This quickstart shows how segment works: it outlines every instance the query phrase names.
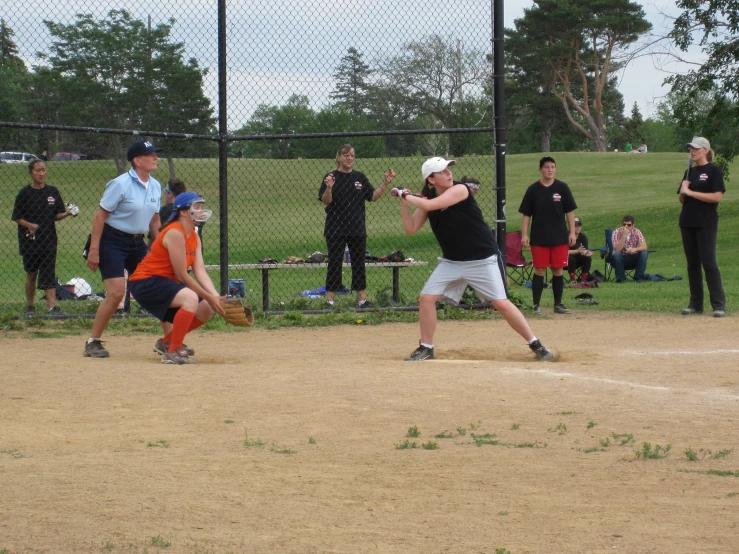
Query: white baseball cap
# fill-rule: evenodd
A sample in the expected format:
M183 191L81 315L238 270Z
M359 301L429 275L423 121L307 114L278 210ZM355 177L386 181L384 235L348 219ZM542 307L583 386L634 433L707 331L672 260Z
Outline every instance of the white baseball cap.
M439 157L434 157L426 160L423 164L421 170L424 180L428 178L432 174L436 172L442 171L450 166L455 165L456 161L454 160L447 160L443 158Z
M707 139L702 137L694 136L691 142L687 143L686 147L700 148L711 149L710 144Z

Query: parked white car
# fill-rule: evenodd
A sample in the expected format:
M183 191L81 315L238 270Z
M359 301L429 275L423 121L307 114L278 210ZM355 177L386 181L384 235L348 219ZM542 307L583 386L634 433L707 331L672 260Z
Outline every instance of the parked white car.
M25 152L14 152L8 151L6 152L0 152L0 163L12 164L27 163L39 157L31 153Z

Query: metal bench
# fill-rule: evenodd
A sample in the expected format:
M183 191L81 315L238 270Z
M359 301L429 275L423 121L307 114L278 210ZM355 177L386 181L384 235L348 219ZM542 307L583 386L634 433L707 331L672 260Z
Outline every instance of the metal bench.
M269 272L276 270L301 269L317 269L321 268L326 270L328 263L309 263L289 264L285 263L263 264L258 263L254 264L228 264L229 270L261 270L262 276L262 303L263 311L269 311ZM392 269L393 301L400 302L400 281L399 276L401 268L427 266L429 262L423 261L412 261L410 262L368 262L364 265L368 268L383 267ZM220 270L220 265L206 265L205 270ZM350 268L350 264L344 262L343 267Z

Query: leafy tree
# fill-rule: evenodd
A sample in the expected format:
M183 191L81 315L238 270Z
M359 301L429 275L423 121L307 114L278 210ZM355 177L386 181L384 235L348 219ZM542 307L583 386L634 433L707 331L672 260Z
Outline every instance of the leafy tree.
M77 15L76 22L69 25L45 21L52 39L49 55L41 54L48 62L48 74L56 89L44 91L52 112L64 123L128 129L149 129L197 134L214 133L213 109L202 91L203 71L195 59L184 61L184 43L170 42L174 19L149 29L143 21L135 20L127 10L111 10L105 19L99 20L88 14ZM193 155L202 151L201 146L183 141L158 141L167 151L168 155ZM108 135L106 149L115 158L119 171L125 171L125 151L120 137Z
M443 128L454 128L461 124L459 105L470 90L481 89L485 81L490 75L490 65L479 50L471 50L463 51L461 43L454 44L447 42L437 34L421 40L410 42L405 45L403 53L387 61L381 71L383 79L381 85L388 92L393 104L406 106L417 117L426 115L433 116ZM447 134L445 153L448 156L452 148L451 140Z
M540 71L548 88L560 103L571 124L593 143L596 151L605 151L607 147L607 115L604 111L604 94L610 83L613 72L625 64L621 57L629 46L651 27L639 5L628 0L534 0L534 7L524 10L524 16L515 22L517 39L536 51L543 67Z
M18 49L17 45L13 39L15 33L11 28L7 26L4 19L0 17L0 67L15 66L15 67L26 66L22 60L18 55Z
M631 116L624 123L624 138L629 141L635 142L642 138L642 127L644 123L643 117L639 110L638 104L636 102L632 105Z
M692 70L685 74L672 76L667 81L673 84L673 91L698 90L706 91L714 89L734 100L739 99L739 17L739 2L735 0L677 0L677 7L684 11L676 18L670 37L681 50L686 51L694 42L695 35L699 37L697 41L708 58L697 70Z
M369 67L362 59L362 54L354 48L350 47L346 56L342 58L334 77L336 81L336 90L329 96L337 101L337 105L346 109L353 115L358 116L366 112L367 104L366 100L369 88L368 80L372 72Z
M22 122L27 121L30 113L27 91L29 85L30 75L24 62L18 55L18 48L13 39L15 32L5 24L4 19L0 19L0 100L0 120L5 121ZM15 149L30 149L35 150L35 133L29 130L9 128L1 128L0 133L0 147Z

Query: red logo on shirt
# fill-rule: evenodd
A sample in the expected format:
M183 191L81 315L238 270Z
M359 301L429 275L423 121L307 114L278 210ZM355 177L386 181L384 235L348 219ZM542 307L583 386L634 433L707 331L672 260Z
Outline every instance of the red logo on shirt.
M708 175L705 173L704 173L699 176L699 181L706 181L708 179Z
M47 196L47 203L50 205L54 205L55 203L55 199L53 196L49 196L48 198Z
M362 189L362 183L358 181L355 181L354 185L356 190Z
M553 196L553 200L556 202L561 201L561 195L557 193L556 192Z

